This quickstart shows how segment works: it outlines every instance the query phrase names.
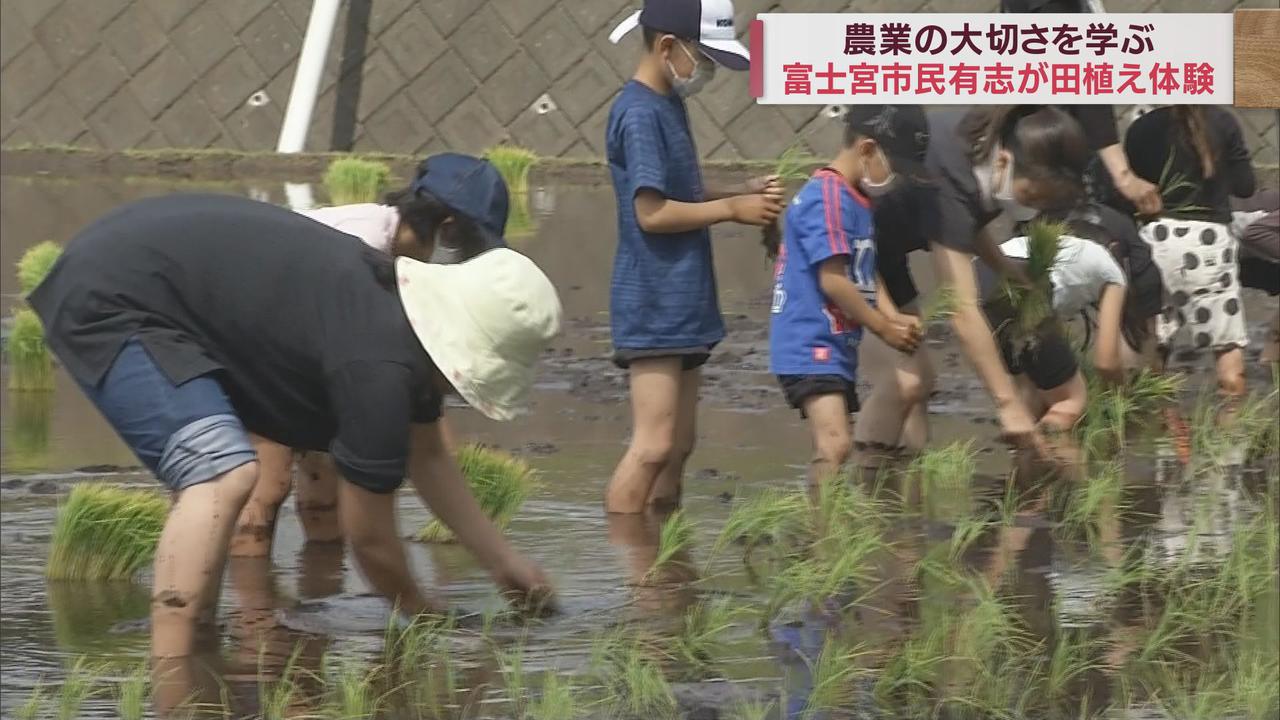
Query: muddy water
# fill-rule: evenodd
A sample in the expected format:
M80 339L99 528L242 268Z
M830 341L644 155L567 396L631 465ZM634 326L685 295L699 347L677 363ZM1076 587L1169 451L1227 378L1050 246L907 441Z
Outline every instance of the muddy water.
M598 502L629 431L624 376L608 363L608 288L614 231L611 191L606 186L536 188L531 199L537 229L511 243L540 263L560 290L568 320L565 334L546 355L531 417L511 424L495 424L462 407L447 411L459 435L523 453L544 474L545 484L510 527L514 542L546 566L563 594L564 615L528 631L526 661L531 667L584 668L591 632L623 622L666 630L697 594L684 588L635 588L656 553L657 525L649 519L605 519ZM0 707L7 714L41 677L57 681L70 658L142 660L146 651L146 577L137 584L47 584L41 573L57 497L76 481L105 477L124 483L148 484L131 457L65 375L59 374L55 392L46 397L0 392L0 423L4 444L0 473L0 541L4 578L0 586ZM754 231L726 227L715 232L719 285L731 336L706 368L698 448L688 467L687 507L699 525L694 555L706 555L736 496L800 479L809 447L806 432L767 374L767 313L771 276ZM304 546L292 503L286 506L272 562L238 561L230 567L222 600L224 648L210 663L247 707L256 702L253 682L259 663L275 667L303 639L316 651L360 653L376 649L386 610L376 601L359 596L369 590L338 550ZM1055 625L1096 625L1106 609L1095 590L1105 569L1083 551L1056 543L1044 517L1030 517L1018 531L982 539L976 564L1013 573L1028 625L1047 636ZM17 301L12 267L25 248L44 239L63 240L101 213L124 201L171 191L177 186L139 180L45 180L0 177L0 283L6 310ZM1010 460L994 443L989 401L946 337L929 342L941 378L930 409L935 443L972 438L981 448L980 469L986 479L973 497L956 498L963 506L1000 493ZM716 673L764 693L804 699L806 678L799 656L816 653L811 623L736 634ZM1250 502L1234 476L1193 492L1159 476L1156 462L1131 462L1130 475L1150 513L1146 526L1119 528L1125 538L1156 530L1169 556L1186 544L1195 496L1215 492L1222 515L1209 533L1225 536L1231 519L1251 513ZM412 558L417 573L464 612L483 613L501 605L482 571L458 548L413 545ZM711 567L717 591L752 599L756 592L740 564L726 557ZM284 204L288 193L281 183L184 185L177 189L239 193ZM426 511L408 494L401 497L404 534L426 522ZM716 687L698 686L689 691L694 705L728 703ZM1256 328L1273 308L1263 297L1251 295L1245 304ZM880 631L892 636L907 622L905 605L892 607ZM903 536L944 539L949 529L945 524L907 530ZM914 258L923 286L931 284L927 257ZM109 718L109 701L101 700L85 712ZM874 377L880 364L872 351L863 363ZM276 609L291 609L289 628L280 622ZM491 681L482 662L473 683ZM1251 363L1254 382L1264 382L1264 370Z

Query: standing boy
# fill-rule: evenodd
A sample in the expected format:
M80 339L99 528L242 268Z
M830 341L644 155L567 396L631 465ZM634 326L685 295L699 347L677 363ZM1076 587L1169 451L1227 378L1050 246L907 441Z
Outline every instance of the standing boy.
M927 122L920 106L851 105L846 114L843 147L829 166L819 169L793 199L785 214L782 245L776 261L770 337L770 369L778 378L788 402L809 422L815 448L810 473L810 489L837 471L850 455L851 439L849 416L860 409L856 392L857 346L866 327L896 350L913 354L922 336L918 319L897 313L886 300L884 308L877 308L877 267L870 197L883 196L911 177L924 176L923 163L928 140Z
M719 192L704 188L684 100L706 86L718 64L735 71L749 68L747 50L735 39L732 3L728 0L646 0L643 10L629 17L610 34L614 42L639 24L643 30L644 52L633 78L627 82L611 108L606 134L608 158L617 200L619 238L611 289L611 325L616 365L629 370L634 428L630 447L616 469L606 492L605 509L613 513L637 513L649 506L670 506L679 502L684 463L694 445L700 368L725 332L718 304L708 226L726 221L762 226L773 222L781 211L781 189L774 177L754 179L736 190Z

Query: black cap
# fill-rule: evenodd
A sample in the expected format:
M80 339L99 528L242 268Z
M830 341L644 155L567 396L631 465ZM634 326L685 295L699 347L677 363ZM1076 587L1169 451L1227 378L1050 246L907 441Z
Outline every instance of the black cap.
M922 107L918 105L852 105L847 108L845 119L846 125L858 134L874 139L880 146L889 160L894 172L907 176L913 181L919 183L932 183L932 178L925 165L930 136L927 118Z
M455 212L474 222L485 237L485 250L506 246L503 236L508 215L509 205L508 189L498 170L485 159L457 153L444 153L428 157L420 164L411 188L415 194L426 192ZM450 262L456 249L437 247L432 262Z

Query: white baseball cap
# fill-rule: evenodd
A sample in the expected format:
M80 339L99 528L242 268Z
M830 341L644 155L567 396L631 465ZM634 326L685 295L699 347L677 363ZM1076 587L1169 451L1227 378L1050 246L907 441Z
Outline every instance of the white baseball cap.
M561 327L562 307L554 286L534 262L513 249L495 248L454 266L426 263L400 256L395 262L400 301L416 337L438 369L468 404L494 420L509 420L524 412L534 379L536 362Z
M734 8L731 0L646 0L642 9L628 16L610 33L609 40L616 44L625 35L639 25L696 42L703 53L717 63L731 70L741 71L749 69L749 52L736 38L734 19Z

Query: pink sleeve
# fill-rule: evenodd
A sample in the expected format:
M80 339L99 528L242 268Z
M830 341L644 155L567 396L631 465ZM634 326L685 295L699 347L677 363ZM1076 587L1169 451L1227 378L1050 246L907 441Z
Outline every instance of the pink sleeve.
M389 253L398 222L398 214L395 208L369 203L321 208L298 212L308 217L341 232L357 237L368 245L380 251Z

